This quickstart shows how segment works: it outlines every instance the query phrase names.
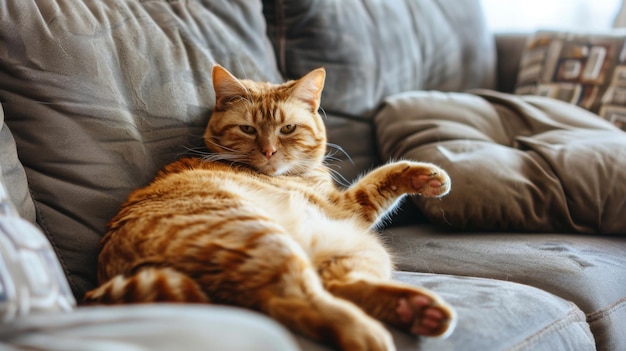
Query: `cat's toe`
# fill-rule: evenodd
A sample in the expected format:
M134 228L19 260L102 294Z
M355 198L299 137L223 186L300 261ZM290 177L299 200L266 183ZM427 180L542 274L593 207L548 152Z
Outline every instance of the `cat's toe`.
M433 167L428 174L417 174L411 178L411 184L415 192L419 195L427 197L440 197L446 195L450 190L450 179L446 172L438 168Z
M446 337L453 331L456 320L454 311L450 307L446 306L426 295L417 294L409 298L400 298L396 310L399 322L411 333L424 336L439 337Z

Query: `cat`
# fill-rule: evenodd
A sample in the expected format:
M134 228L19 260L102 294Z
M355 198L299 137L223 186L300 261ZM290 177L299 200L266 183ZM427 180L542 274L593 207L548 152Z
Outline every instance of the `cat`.
M446 337L454 328L456 320L454 309L431 291L390 280L393 267L391 256L373 229L406 193L439 198L450 191L450 180L445 171L432 164L408 161L393 162L373 170L345 189L336 186L329 170L324 164L327 142L324 121L318 112L326 74L323 68L316 69L299 79L277 84L238 79L220 65L214 65L212 76L216 99L213 112L204 135L208 156L183 158L164 167L150 184L131 193L119 212L109 223L98 259L98 278L101 285L86 294L84 302L105 304L161 302L208 303L236 305L265 313L297 332L343 350L395 350L391 335L382 325L386 323L417 335Z

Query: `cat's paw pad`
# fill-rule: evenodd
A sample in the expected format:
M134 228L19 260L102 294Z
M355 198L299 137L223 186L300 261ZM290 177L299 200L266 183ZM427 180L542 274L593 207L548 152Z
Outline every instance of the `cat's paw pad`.
M399 324L413 334L436 337L446 337L453 331L456 319L455 314L451 308L443 305L426 295L417 294L407 298L399 298L395 311L398 318Z
M450 191L451 183L449 176L443 169L433 165L425 163L410 163L403 173L409 177L411 188L410 193L426 197L440 197L445 195Z

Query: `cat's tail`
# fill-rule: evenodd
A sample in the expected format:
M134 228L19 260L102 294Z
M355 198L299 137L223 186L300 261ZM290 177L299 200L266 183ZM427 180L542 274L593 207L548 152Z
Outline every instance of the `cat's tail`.
M83 302L86 304L112 304L135 303L166 302L209 303L209 298L192 278L172 268L146 267L130 276L118 275L94 289L86 293Z

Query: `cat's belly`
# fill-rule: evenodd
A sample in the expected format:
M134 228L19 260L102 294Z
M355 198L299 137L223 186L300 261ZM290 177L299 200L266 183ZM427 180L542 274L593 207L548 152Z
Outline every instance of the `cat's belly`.
M287 191L279 191L268 197L267 193L257 194L253 190L248 198L254 206L268 217L273 219L284 228L286 233L294 239L311 258L323 258L329 255L341 255L342 250L350 254L356 251L362 246L364 250L374 243L381 245L378 236L367 228L360 226L356 220L348 219L337 219L329 217L317 206L309 202L300 194Z

